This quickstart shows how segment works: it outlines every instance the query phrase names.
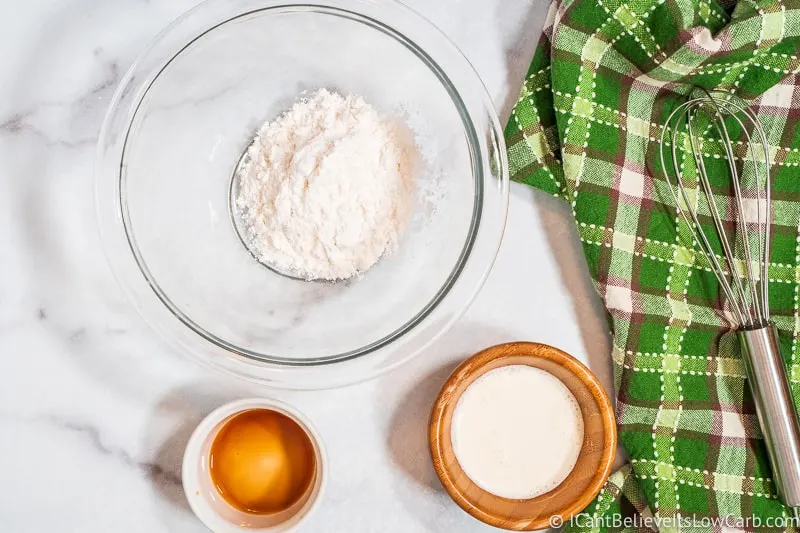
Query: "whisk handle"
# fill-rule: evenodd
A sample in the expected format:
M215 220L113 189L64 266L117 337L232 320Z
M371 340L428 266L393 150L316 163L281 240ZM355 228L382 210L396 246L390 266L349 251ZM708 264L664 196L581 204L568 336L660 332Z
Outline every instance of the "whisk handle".
M739 331L743 359L758 418L766 445L778 494L784 504L791 507L800 506L800 424L793 402L783 360L781 356L776 329L771 325L762 328Z

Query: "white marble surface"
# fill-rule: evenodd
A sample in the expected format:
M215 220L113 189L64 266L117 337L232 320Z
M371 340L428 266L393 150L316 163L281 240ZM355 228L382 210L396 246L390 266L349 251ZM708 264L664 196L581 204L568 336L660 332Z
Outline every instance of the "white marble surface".
M358 386L322 392L256 391L198 368L159 341L122 297L101 252L93 208L92 158L100 124L117 81L143 47L166 24L197 0L6 0L0 3L0 210L0 529L3 533L54 532L200 532L206 530L189 511L180 487L179 464L188 435L200 417L227 399L256 394L279 397L301 408L317 425L329 450L331 481L324 504L303 531L400 533L491 530L459 510L442 490L429 463L424 430L432 399L451 368L467 355L493 343L518 339L548 342L584 359L611 386L609 347L606 324L587 275L576 236L565 209L558 202L517 185L513 186L507 233L494 270L476 302L461 321L423 356L390 374ZM440 26L460 46L482 76L505 120L522 80L547 8L545 0L416 0L409 3Z

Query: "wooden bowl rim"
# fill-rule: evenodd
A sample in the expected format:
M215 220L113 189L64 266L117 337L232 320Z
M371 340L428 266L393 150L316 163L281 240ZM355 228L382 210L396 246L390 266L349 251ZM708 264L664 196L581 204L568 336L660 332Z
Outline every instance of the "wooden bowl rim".
M577 500L565 506L560 515L561 523L566 522L587 507L592 500L598 495L611 473L617 448L617 428L613 406L603 386L589 368L569 354L553 346L541 343L520 341L500 344L489 347L469 357L455 368L442 387L434 403L429 424L429 448L437 476L452 499L465 511L475 518L490 525L503 529L508 525L508 517L491 514L460 492L452 482L442 454L442 422L447 406L458 401L461 395L445 397L445 392L463 379L481 371L486 365L497 360L521 355L550 360L565 368L582 381L592 393L602 417L604 433L601 466L589 486ZM533 520L525 530L549 529L551 516ZM507 353L508 348L529 348L530 352ZM488 493L476 485L472 485L480 492Z

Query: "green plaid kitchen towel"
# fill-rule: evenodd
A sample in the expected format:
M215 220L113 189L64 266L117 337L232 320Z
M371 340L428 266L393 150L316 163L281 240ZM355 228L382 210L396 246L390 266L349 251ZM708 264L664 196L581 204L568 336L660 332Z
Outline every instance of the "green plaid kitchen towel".
M800 0L741 1L729 7L712 0L564 0L552 6L543 36L506 131L511 177L562 198L571 205L590 270L611 319L620 439L632 463L612 478L582 518L596 518L569 524L574 531L637 531L651 529L693 531L796 531L788 520L790 513L777 499L735 338L723 313L718 284L678 216L658 157L661 127L668 115L696 87L734 92L753 106L767 131L773 175L773 253L770 268L770 302L796 399L800 398L800 127ZM721 143L707 130L701 141L710 173L725 172ZM747 146L739 140L733 148L740 163L747 155ZM685 172L693 173L688 156Z

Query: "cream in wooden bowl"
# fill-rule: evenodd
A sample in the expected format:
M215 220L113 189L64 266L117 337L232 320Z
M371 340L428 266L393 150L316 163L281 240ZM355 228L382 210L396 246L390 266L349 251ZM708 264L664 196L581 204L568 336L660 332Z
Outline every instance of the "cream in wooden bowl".
M434 405L430 424L429 441L434 467L447 492L469 514L490 525L511 530L537 530L569 519L588 505L608 478L616 449L616 427L611 402L596 377L582 364L564 352L543 344L519 342L491 347L468 359L455 370L443 387Z

